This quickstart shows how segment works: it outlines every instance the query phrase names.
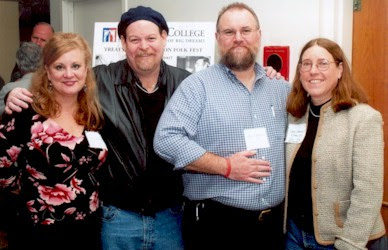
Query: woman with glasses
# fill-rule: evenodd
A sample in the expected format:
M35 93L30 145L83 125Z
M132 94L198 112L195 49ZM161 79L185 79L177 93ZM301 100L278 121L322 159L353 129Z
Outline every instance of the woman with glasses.
M357 83L352 79L350 69L342 49L334 42L327 39L319 38L308 42L302 50L292 89L287 102L287 110L289 114L289 123L286 140L287 172L287 180L285 218L287 228L286 249L380 249L378 245L384 242L385 227L380 213L383 191L383 124L381 114L368 105L366 95Z

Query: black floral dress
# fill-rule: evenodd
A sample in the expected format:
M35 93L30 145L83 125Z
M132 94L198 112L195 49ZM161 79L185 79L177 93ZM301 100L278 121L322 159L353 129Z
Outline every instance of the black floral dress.
M0 190L19 190L22 207L18 218L24 228L22 233L18 231L18 238L23 237L34 242L42 248L42 244L48 248L57 249L71 242L79 240L98 240L98 233L94 233L90 238L88 232L98 232L98 209L99 205L98 190L98 184L94 176L95 171L103 164L107 156L107 147L95 148L91 147L85 132L79 138L68 133L52 120L36 114L31 108L19 114L3 116L0 125ZM91 250L94 243L90 243Z

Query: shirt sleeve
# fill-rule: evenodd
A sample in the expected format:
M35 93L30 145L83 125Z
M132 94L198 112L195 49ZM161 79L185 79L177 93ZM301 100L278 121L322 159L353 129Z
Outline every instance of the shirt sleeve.
M157 127L154 139L154 148L156 153L161 157L173 165L178 169L185 167L205 154L206 150L194 141L197 133L197 125L206 101L205 89L202 82L198 77L191 75L183 81L173 95L167 106L162 114Z

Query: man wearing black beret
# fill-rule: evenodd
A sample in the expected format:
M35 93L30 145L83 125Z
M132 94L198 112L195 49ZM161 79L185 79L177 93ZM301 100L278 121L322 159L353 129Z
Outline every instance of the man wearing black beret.
M182 208L182 188L181 173L173 170L173 166L156 155L153 149L153 138L157 123L165 105L181 81L188 76L189 72L166 64L162 59L169 29L163 16L159 12L147 7L140 6L130 9L122 15L118 27L118 32L124 50L126 54L126 59L106 66L102 65L95 67L96 78L99 86L99 96L103 109L106 123L102 134L109 147L109 156L108 165L101 168L100 178L103 219L102 224L102 245L104 249L183 249L180 224Z
M158 12L148 7L138 6L122 14L118 27L118 33L124 50L126 54L126 59L107 65L98 65L94 69L98 87L99 99L104 112L105 124L100 132L107 145L109 153L106 165L102 166L96 176L100 184L100 198L102 202L102 249L183 249L181 227L183 186L180 171L173 171L173 166L156 155L153 149L153 139L155 130L163 109L177 87L190 73L184 70L168 65L162 60L169 29L164 17ZM8 94L6 112L16 111L20 112L21 107L26 108L32 101L31 96L26 89L20 90L15 89Z
M190 73L184 70L168 65L162 60L169 29L163 16L159 12L147 7L139 6L130 9L122 15L118 27L118 32L126 56L125 60L105 66L96 66L95 70L99 91L99 95L106 121L106 125L102 132L104 139L108 143L109 151L108 157L109 166L102 168L101 193L103 218L102 229L102 241L104 249L183 249L181 230L182 202L183 186L181 176L182 171L173 171L174 166L161 159L153 150L153 138L157 124L166 104L178 86Z

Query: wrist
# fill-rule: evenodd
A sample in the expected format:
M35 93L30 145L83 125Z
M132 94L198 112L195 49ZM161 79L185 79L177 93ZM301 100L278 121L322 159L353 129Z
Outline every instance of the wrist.
M226 173L224 175L225 178L228 178L231 172L232 166L231 167L231 162L230 158L225 158L226 160L227 166Z

